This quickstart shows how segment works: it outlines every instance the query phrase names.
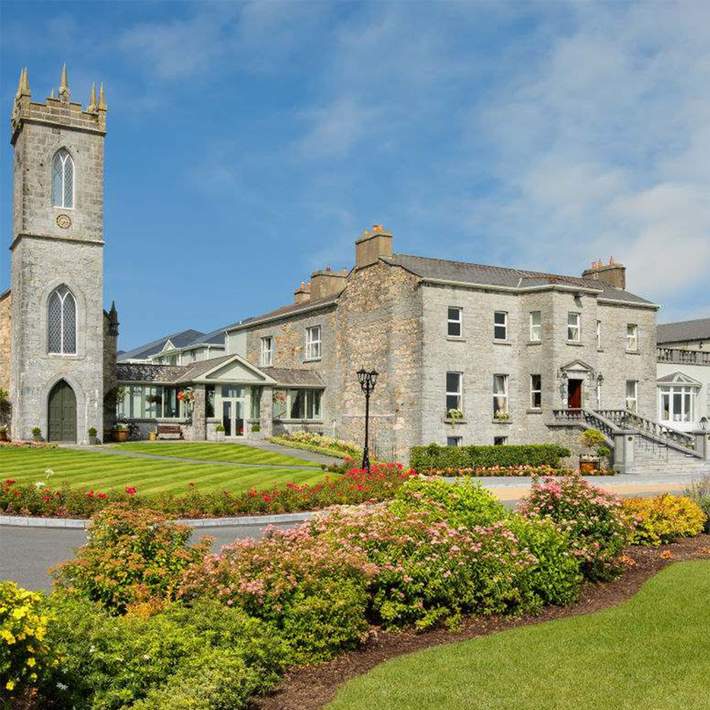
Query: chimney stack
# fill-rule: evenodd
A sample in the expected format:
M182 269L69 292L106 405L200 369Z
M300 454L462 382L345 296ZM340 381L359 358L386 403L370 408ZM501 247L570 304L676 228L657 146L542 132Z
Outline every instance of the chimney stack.
M301 282L301 284L298 289L294 292L294 302L297 304L302 304L306 303L310 301L311 295L311 283L306 284L305 282Z
M593 262L591 268L587 269L583 272L582 277L600 281L617 288L622 289L626 289L626 281L625 274L626 270L625 266L614 261L612 256L607 264L600 260Z
M345 289L348 270L334 271L328 266L325 269L313 272L311 282L311 290L310 295L312 300L317 300L340 294Z
M364 230L361 236L356 242L356 270L377 263L381 257L392 257L392 234L384 229L383 225L374 225L372 230Z

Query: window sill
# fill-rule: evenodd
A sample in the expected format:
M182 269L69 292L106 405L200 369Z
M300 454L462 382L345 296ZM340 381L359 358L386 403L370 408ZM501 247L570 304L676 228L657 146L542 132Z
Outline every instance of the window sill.
M493 418L492 421L495 424L500 424L509 425L513 423L511 419L507 419L507 420Z
M321 419L292 419L276 418L272 420L275 422L287 424L317 424L322 425L325 421Z
M502 340L496 339L494 338L492 342L496 345L512 346L512 341L508 340Z
M466 424L468 423L466 419L465 418L457 419L448 418L443 416L442 421L446 424L454 425L461 424Z
M318 358L308 358L303 360L303 363L310 363L319 362L323 359L320 357L316 357Z
M538 346L542 345L542 341L540 340L529 340L527 343L528 346Z
M527 415L528 414L542 414L543 412L542 408L530 408L526 410Z
M632 355L639 355L641 354L639 350L627 350L629 349L625 350L625 354Z
M446 339L447 341L460 342L466 342L466 338L465 338L461 336L447 336Z
M580 347L584 347L583 343L579 341L568 340L567 339L566 344L570 346Z

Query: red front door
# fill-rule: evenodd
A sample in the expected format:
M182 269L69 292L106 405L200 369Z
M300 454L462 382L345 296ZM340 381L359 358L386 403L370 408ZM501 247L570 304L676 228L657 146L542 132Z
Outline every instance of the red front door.
M582 380L574 379L570 379L568 382L568 408L573 409L582 409Z

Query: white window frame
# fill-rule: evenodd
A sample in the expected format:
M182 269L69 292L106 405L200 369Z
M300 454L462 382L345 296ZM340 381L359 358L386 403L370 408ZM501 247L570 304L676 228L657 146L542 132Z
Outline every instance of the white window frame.
M322 355L321 325L318 325L306 327L306 336L305 359L307 361L321 360Z
M459 371L447 371L445 379L445 410L447 417L449 411L452 409L457 409L463 413L463 373ZM457 390L449 390L448 383L449 375L456 375L458 378L458 385ZM450 407L449 404L449 397L457 397L457 402L456 406Z
M76 202L76 165L70 152L64 146L55 152L52 161L51 169L52 203L53 207L73 210ZM54 168L58 158L61 162L61 198L60 203L55 202L54 185ZM67 161L71 166L72 179L71 192L72 204L65 204L65 174Z
M447 337L452 338L463 338L463 308L454 306L447 306ZM458 326L459 333L454 335L451 331L452 326ZM459 317L456 319L452 318L451 314L453 310Z
M284 416L278 416L274 415L274 420L279 421L322 421L323 394L323 390L312 388L277 388L272 396L278 396L280 404L279 410L283 404ZM296 398L300 395L303 399L303 417L292 418L291 414ZM309 416L310 409L312 416Z
M638 380L626 380L625 389L625 408L630 411L636 413L638 412ZM629 396L629 384L633 384L633 392L632 396Z
M676 424L691 423L695 421L697 404L696 400L698 393L698 388L686 385L676 384L659 386L658 391L658 421L663 423ZM668 411L669 413L668 418L664 417L663 406L663 397L667 395L669 402ZM674 405L675 395L680 395L681 401L681 407L679 412L676 412ZM690 406L688 410L686 406L686 397L689 397Z
M541 410L542 408L542 375L540 374L534 373L530 375L530 409ZM534 387L534 378L539 378L539 387L537 388ZM535 405L535 396L537 393L539 396L539 405Z
M542 312L538 310L529 312L529 338L530 342L542 342ZM538 318L538 322L534 323L536 315Z
M581 315L579 312L571 311L568 312L567 325L567 342L581 342Z
M626 350L629 352L638 352L638 325L633 323L627 324L626 343Z
M78 352L78 340L79 336L78 327L78 306L76 297L67 285L63 284L56 288L51 292L47 301L46 309L47 317L47 353L51 355L68 356L76 356ZM52 349L50 333L50 310L52 299L56 296L59 300L59 331L60 347L57 351ZM65 350L65 303L70 296L73 304L74 336L73 350ZM59 293L64 289L64 295Z
M494 341L501 342L508 342L508 312L504 311L494 311ZM499 327L504 329L504 337L499 337L496 335L496 331ZM501 315L503 316L503 323L497 323L497 317Z
M509 374L497 373L493 375L492 397L493 409L493 413L494 419L498 412L506 414L510 414L509 405ZM497 378L502 378L503 386L503 392L497 392L496 389ZM504 404L503 408L497 407L496 399L504 399Z
M274 340L273 336L264 336L260 338L260 366L273 366L274 344Z
M602 323L599 319L596 322L596 340L597 350L602 350Z

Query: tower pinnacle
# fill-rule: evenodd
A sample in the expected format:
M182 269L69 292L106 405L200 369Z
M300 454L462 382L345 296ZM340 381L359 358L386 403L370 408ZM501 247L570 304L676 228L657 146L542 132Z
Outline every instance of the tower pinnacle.
M59 92L59 99L65 102L69 102L70 96L70 91L68 83L68 76L66 62L63 66L61 74Z

